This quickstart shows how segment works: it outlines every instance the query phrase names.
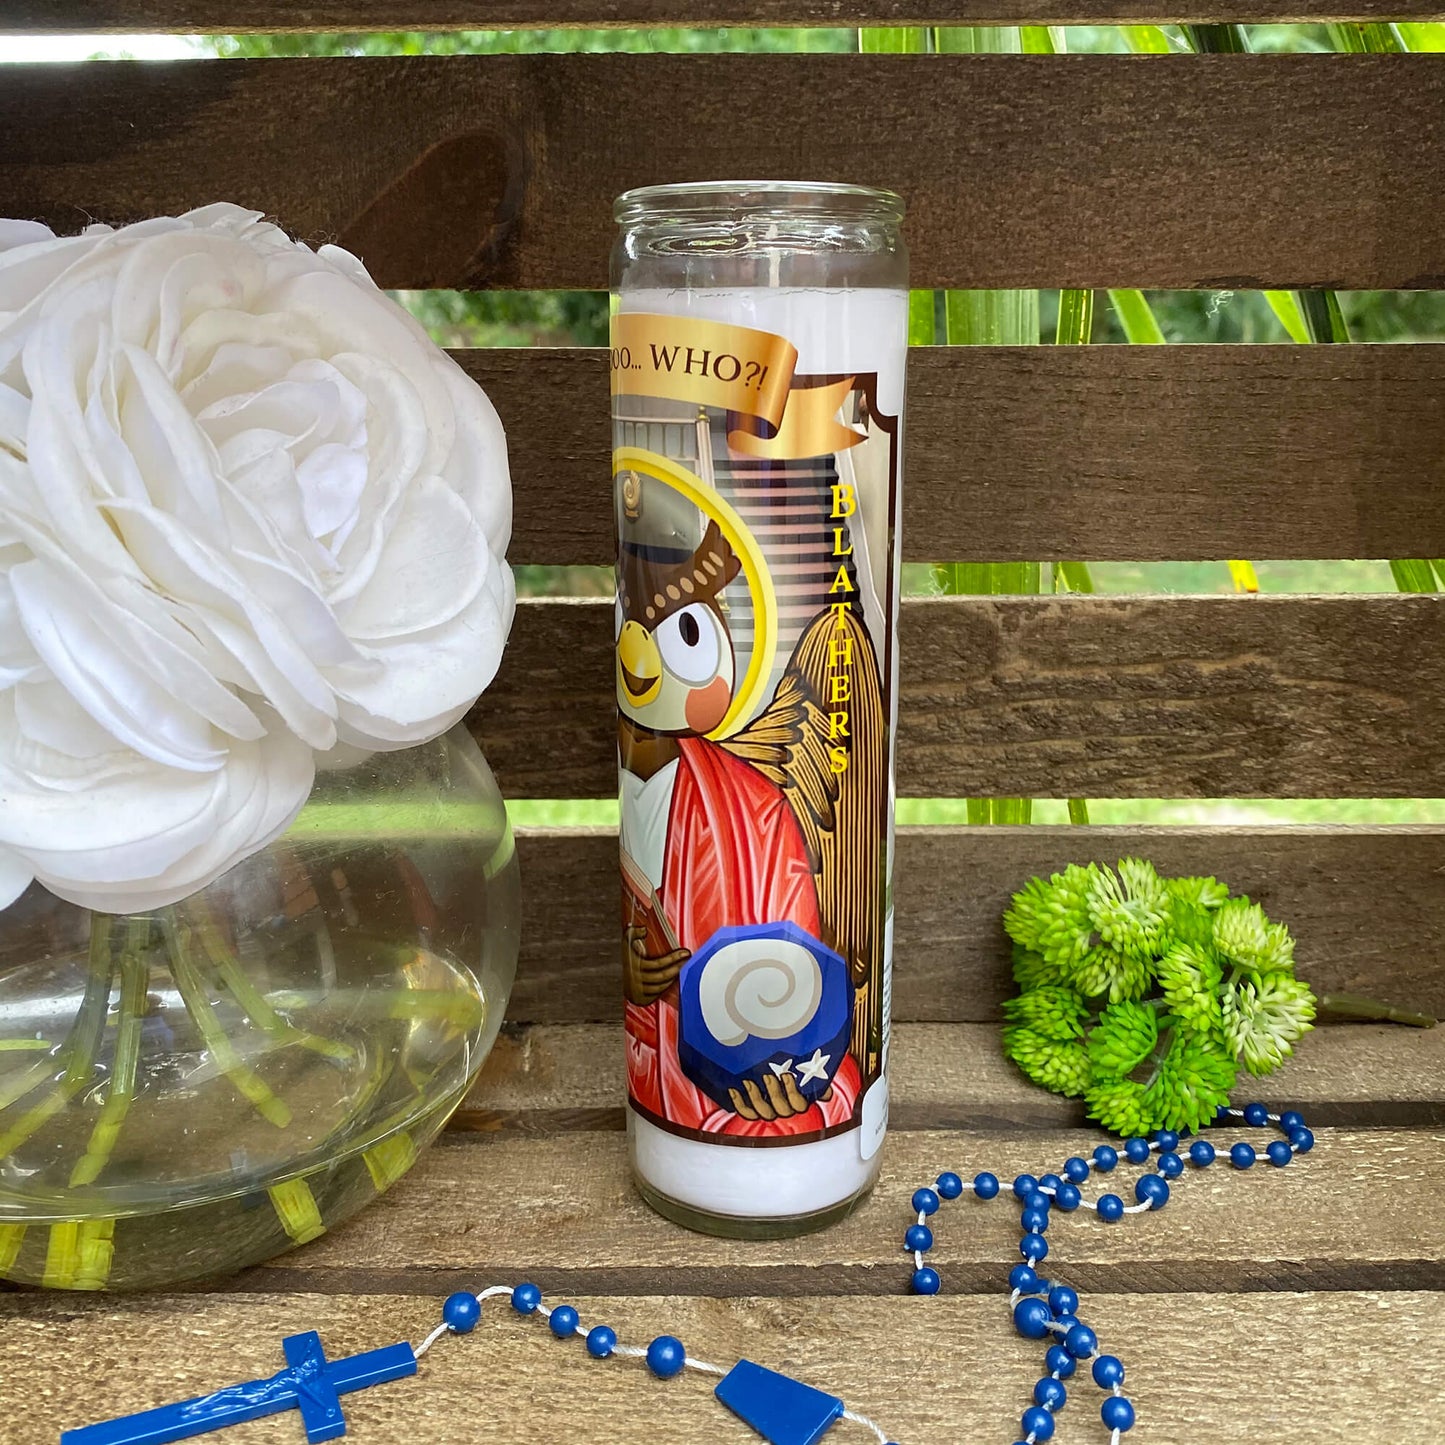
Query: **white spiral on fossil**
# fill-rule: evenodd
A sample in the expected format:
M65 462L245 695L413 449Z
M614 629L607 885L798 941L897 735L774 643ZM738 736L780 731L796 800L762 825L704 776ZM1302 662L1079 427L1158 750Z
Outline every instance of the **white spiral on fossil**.
M740 1046L749 1036L776 1039L790 1036L810 1022L822 1001L823 975L817 959L805 946L783 939L739 939L719 950L704 966L699 979L699 1001L703 1020L708 1030L723 1046Z

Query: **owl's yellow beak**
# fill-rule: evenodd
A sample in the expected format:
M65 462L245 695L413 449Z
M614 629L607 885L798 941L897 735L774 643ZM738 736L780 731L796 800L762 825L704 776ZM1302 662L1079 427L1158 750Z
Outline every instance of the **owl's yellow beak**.
M624 626L617 645L619 679L628 701L635 706L644 706L654 700L661 690L662 676L662 662L660 652L652 635L637 621L628 621Z

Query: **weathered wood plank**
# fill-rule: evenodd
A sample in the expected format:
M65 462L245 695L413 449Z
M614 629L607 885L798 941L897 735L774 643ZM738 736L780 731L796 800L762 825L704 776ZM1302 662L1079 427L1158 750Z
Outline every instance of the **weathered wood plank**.
M1088 1316L1106 1347L1123 1355L1140 1420L1128 1438L1140 1445L1236 1445L1299 1433L1300 1401L1288 1388L1241 1393L1222 1369L1201 1368L1201 1340L1211 1359L1289 1360L1291 1377L1309 1381L1309 1440L1320 1445L1382 1445L1431 1436L1445 1405L1440 1374L1419 1368L1420 1343L1437 1328L1437 1295L1361 1292L1311 1295L1148 1295L1089 1299ZM925 1302L914 1299L733 1300L572 1297L586 1322L607 1320L627 1342L644 1343L661 1331L675 1332L697 1357L727 1364L742 1354L839 1394L903 1441L987 1445L1011 1435L1039 1372L1039 1348L1012 1334L1000 1299L945 1295ZM66 1428L275 1373L282 1336L315 1327L332 1356L360 1352L404 1336L418 1342L438 1318L438 1298L431 1290L390 1297L150 1296L117 1301L0 1296L0 1406L10 1421L45 1421L36 1442ZM495 1439L572 1438L594 1445L636 1445L640 1441L754 1445L757 1437L719 1405L696 1377L660 1387L636 1361L601 1364L559 1346L542 1324L491 1306L474 1336L441 1342L426 1358L419 1377L347 1396L349 1435L368 1445L464 1445L478 1438L479 1416ZM227 1445L291 1445L299 1430L293 1415L228 1430ZM1098 1396L1087 1382L1062 1427L1087 1439Z
M1033 874L1046 876L1070 862L1114 862L1133 853L1148 856L1168 875L1214 874L1258 901L1297 936L1299 972L1320 992L1358 992L1445 1016L1445 831L1426 827L1133 828L920 828L900 829L895 872L897 920L894 1018L906 1021L993 1020L1012 989L1007 942L1000 920L1012 892ZM617 838L605 830L522 831L518 843L525 882L521 962L508 1016L519 1023L612 1020L621 1016L616 941Z
M916 286L1429 287L1445 283L1445 68L1415 56L619 56L526 55L486 57L229 61L14 67L0 96L0 214L41 217L69 229L95 216L118 221L215 200L218 175L229 198L275 214L305 238L339 240L365 257L383 286L600 287L612 234L611 199L627 187L697 174L832 175L893 187L908 198ZM1358 223L1361 196L1369 197L1369 224Z
M707 1240L658 1220L631 1187L625 1137L615 1131L528 1139L514 1134L446 1134L407 1180L336 1232L242 1277L241 1288L357 1293L457 1288L462 1283L535 1271L539 1283L575 1291L706 1295L901 1294L909 1276L898 1246L912 1190L947 1167L969 1175L984 1167L1003 1177L1051 1169L1099 1142L1098 1130L1019 1132L894 1132L887 1143L880 1185L849 1219L821 1234L760 1248L745 1241ZM1050 1266L1079 1287L1111 1293L1166 1285L1176 1291L1445 1287L1444 1240L1422 1228L1445 1185L1445 1138L1436 1130L1361 1131L1321 1129L1317 1148L1285 1169L1191 1171L1175 1184L1166 1216L1109 1228L1085 1211L1050 1230ZM966 1198L938 1221L934 1260L949 1290L996 1291L1017 1255L1017 1212ZM1121 1169L1106 1185L1132 1198L1132 1170ZM504 1210L505 1228L486 1225Z
M902 610L899 787L904 796L1223 797L1433 796L1445 774L1445 735L1438 706L1445 693L1445 610L1437 596L1365 597L939 597L906 600ZM613 605L598 601L524 601L496 684L472 715L472 722L507 797L600 797L615 792L615 711L612 652Z
M1445 12L1438 0L1189 0L1090 0L879 0L872 4L859 0L305 0L105 0L13 0L0 20L0 34L72 32L294 32L559 28L783 26L972 25L1033 23L1092 25L1182 21L1301 22L1440 18Z
M1274 1076L1239 1088L1277 1110L1299 1107L1315 1125L1410 1125L1416 1127L1445 1124L1445 1029L1418 1030L1378 1025L1352 1025L1317 1029ZM618 1024L572 1024L511 1027L500 1037L476 1085L448 1126L455 1131L482 1133L516 1129L537 1134L621 1129L625 1122L624 1044ZM895 1130L1060 1128L1085 1126L1083 1104L1040 1090L1002 1056L997 1025L901 1023L895 1027L892 1044L890 1126Z
M911 353L902 539L907 560L1116 560L1445 556L1445 491L1436 482L1445 466L1445 345L1326 347L1290 346L919 348ZM510 556L520 563L611 564L615 549L605 480L610 474L605 351L541 348L457 351L453 355L488 390L508 429L517 508Z

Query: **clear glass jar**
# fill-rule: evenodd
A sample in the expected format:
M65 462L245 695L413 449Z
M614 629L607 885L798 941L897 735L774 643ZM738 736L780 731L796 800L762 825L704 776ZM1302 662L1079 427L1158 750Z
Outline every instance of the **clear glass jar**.
M897 689L898 526L908 294L901 200L887 191L810 183L721 182L634 190L618 199L611 362L618 567L616 662L622 814L622 957L627 1024L630 1149L640 1192L662 1214L698 1229L750 1238L803 1233L845 1215L877 1180L886 1125L892 898L893 745Z
M232 1271L315 1237L354 1213L405 1173L463 1097L497 1036L515 970L519 929L519 878L505 807L476 743L461 726L434 742L319 773L310 801L286 835L174 907L121 917L89 913L35 886L0 915L0 1277L26 1284L81 1289L152 1287Z

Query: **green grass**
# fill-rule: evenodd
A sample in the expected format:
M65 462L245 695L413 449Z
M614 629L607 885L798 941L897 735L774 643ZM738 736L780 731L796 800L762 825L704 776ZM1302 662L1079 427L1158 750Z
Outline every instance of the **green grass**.
M1097 826L1154 825L1187 826L1358 825L1445 824L1445 799L1309 799L1287 800L1253 799L1089 799L1090 824ZM508 804L514 827L617 827L619 807L614 799L597 800L524 800ZM900 825L960 825L968 823L967 799L899 799L896 818ZM1068 824L1066 799L1046 799L1033 801L1033 824Z

